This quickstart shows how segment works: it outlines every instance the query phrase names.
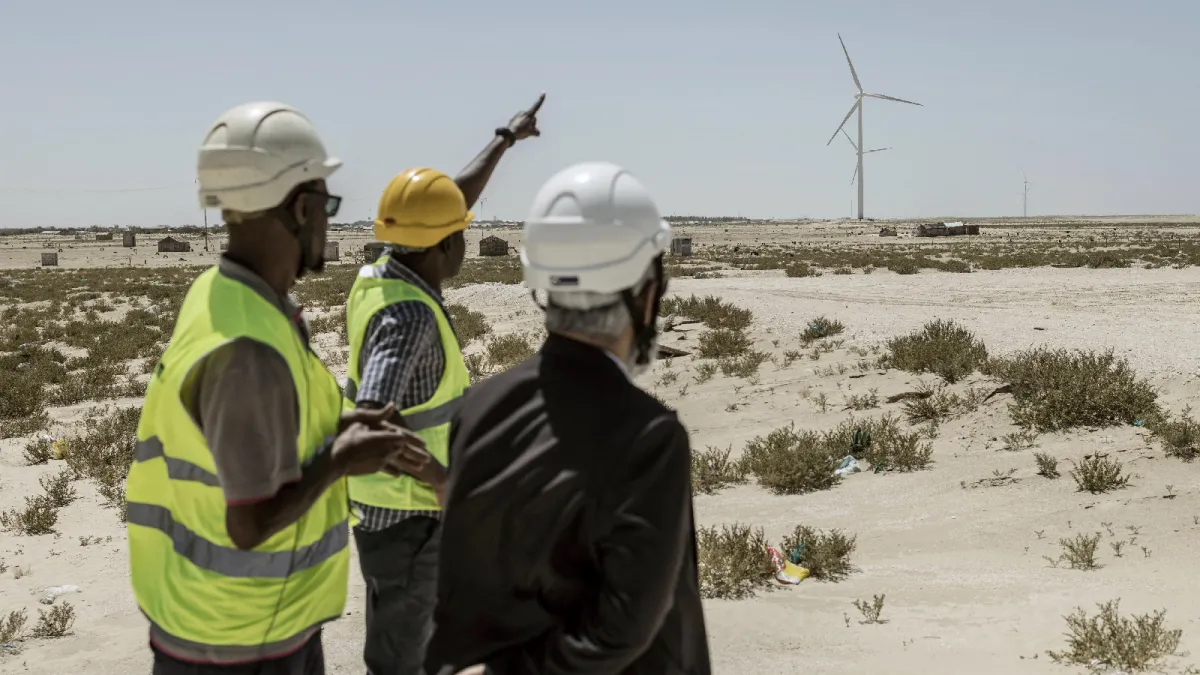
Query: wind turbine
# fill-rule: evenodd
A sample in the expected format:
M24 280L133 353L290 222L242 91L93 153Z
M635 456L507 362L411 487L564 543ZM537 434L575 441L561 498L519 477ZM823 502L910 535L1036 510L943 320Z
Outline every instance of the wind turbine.
M858 147L845 131L843 128L842 133L850 144L854 147L857 153ZM891 149L889 146L884 148L881 148L864 151L863 155ZM856 177L858 173L858 167L856 166L850 185L854 185Z
M1026 173L1022 170L1023 180L1024 184L1023 197L1023 217L1027 217L1028 192L1030 183L1027 179Z
M863 159L863 102L866 97L874 98L921 106L922 104L886 95L865 92L858 77L843 41L839 32L838 37L845 55L855 84L858 90L854 103L838 128L833 134L827 143L827 147L843 128L845 124L857 110L858 116L858 141L855 145L857 153L857 164L855 174L858 180L858 220L863 220L864 186Z

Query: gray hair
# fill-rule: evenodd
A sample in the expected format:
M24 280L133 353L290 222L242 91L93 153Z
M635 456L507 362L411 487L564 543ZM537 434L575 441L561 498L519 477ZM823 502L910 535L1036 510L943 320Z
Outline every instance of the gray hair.
M620 293L601 293L590 291L550 291L548 297L544 325L549 332L580 334L599 338L616 339L632 324L629 310L623 301ZM636 294L642 292L653 279L653 265L644 272L642 278L630 289Z

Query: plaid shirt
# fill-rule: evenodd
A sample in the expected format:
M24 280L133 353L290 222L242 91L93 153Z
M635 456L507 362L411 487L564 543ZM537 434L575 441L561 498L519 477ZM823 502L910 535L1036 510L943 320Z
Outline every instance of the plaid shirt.
M430 400L436 392L444 373L445 359L435 315L429 306L419 301L403 301L383 308L371 319L364 336L359 362L362 371L356 401L394 402L400 411ZM440 519L440 511L401 511L351 502L361 515L360 529L373 532L385 529L413 515ZM383 278L402 280L415 286L435 300L445 313L442 297L411 270L389 255L383 271Z

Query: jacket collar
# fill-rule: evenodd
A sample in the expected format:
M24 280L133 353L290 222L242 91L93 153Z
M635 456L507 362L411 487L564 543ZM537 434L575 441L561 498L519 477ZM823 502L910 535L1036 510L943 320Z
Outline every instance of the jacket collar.
M559 362L568 361L577 367L581 367L620 376L625 380L629 380L629 374L624 365L612 354L606 350L557 334L550 333L541 349L543 355L546 359Z

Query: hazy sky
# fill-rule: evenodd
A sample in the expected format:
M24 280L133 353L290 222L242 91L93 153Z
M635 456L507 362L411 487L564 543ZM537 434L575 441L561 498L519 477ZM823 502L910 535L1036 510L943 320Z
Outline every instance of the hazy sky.
M843 137L825 144L852 102L855 90L836 36L840 30L866 90L914 100L924 108L868 99L865 117L865 146L894 148L866 157L866 216L882 218L929 215L1021 215L1021 170L1028 172L1030 214L1200 213L1200 40L1200 3L1192 1L1042 0L857 0L853 2L626 0L584 3L543 0L431 2L303 1L4 0L0 13L0 226L197 224L202 219L193 187L196 150L208 126L224 109L253 99L276 99L298 107L315 122L330 152L346 162L330 184L347 199L338 220L372 218L379 193L392 175L410 166L427 165L454 174L490 139L493 130L544 90L549 94L539 119L543 137L518 144L502 162L476 215L521 219L542 180L577 160L607 160L627 166L652 190L663 213L772 217L843 217L851 210L854 151Z

